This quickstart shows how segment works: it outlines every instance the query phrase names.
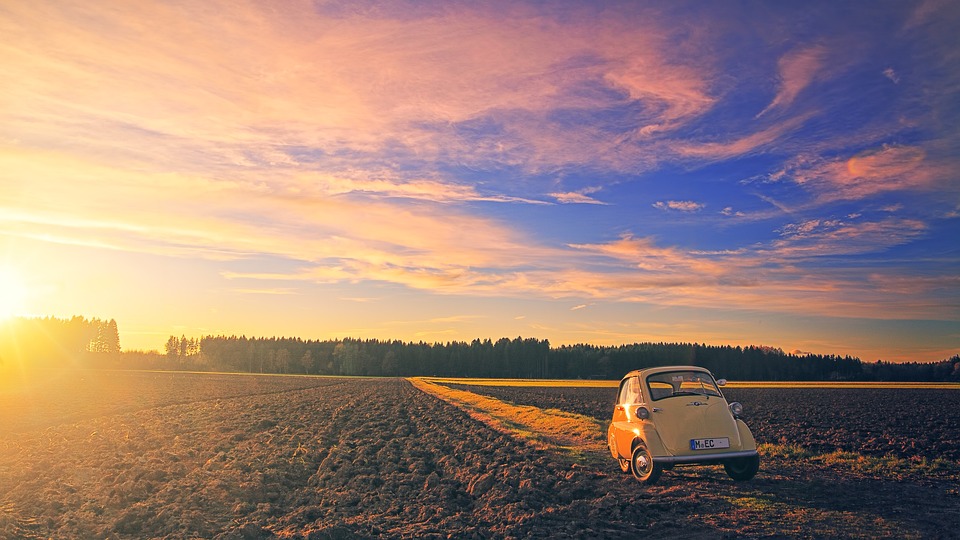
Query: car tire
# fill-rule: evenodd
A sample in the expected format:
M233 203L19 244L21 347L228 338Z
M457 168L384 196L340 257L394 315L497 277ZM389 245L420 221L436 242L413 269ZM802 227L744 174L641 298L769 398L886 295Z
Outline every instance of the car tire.
M646 446L642 443L637 445L632 454L630 462L630 469L635 479L641 483L649 485L655 484L660 478L662 471L662 465L655 461Z
M731 459L724 462L724 468L727 475L735 481L744 481L752 479L755 476L759 469L760 458L758 454L754 456Z
M627 474L631 473L631 461L627 459L618 458L618 462L620 467L621 472Z

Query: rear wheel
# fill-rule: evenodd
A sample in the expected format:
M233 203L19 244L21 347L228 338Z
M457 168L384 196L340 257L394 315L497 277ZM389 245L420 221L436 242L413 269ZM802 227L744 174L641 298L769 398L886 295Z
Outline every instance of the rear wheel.
M631 463L629 459L618 458L618 462L620 467L620 470L624 473L631 473Z
M730 459L724 462L725 473L735 481L744 481L752 479L759 470L759 465L760 459L758 454L754 456Z
M630 463L630 468L633 475L639 482L650 485L656 483L659 479L663 470L661 465L655 461L645 445L641 443L634 449Z

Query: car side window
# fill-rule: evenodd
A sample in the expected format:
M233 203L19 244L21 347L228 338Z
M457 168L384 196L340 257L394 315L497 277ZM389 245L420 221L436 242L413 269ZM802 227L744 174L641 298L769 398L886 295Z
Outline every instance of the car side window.
M631 404L640 402L640 392L639 383L637 377L630 377L624 386L623 399L622 403Z
M620 390L620 403L640 403L640 383L636 377L631 377L626 380Z
M627 398L627 394L631 379L624 379L621 383L619 392L618 393L617 403L619 404L630 403L626 400Z

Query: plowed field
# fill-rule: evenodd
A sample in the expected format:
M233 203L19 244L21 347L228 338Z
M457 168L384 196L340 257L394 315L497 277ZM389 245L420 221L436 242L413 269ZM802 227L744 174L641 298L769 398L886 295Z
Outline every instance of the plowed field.
M950 537L960 528L955 480L912 473L894 482L821 463L807 468L783 456L769 459L755 481L734 484L717 468L674 469L658 486L642 488L615 468L589 460L576 463L565 454L541 449L496 430L401 379L326 379L194 374L82 372L0 388L0 538L209 538L232 539L281 538L524 538L703 538L779 536Z

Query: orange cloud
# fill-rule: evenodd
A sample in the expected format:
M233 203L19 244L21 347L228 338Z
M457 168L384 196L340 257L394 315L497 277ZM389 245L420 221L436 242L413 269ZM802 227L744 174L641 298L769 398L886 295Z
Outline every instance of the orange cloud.
M821 201L862 199L883 192L902 190L927 189L948 178L951 170L949 166L936 160L930 160L923 148L914 146L885 146L845 159L827 161L801 157L788 165L786 173L794 181L815 192Z
M511 163L537 170L565 163L598 162L617 169L656 159L656 149L641 145L612 143L609 131L556 129L547 116L553 109L602 110L635 102L644 104L641 132L668 131L711 109L710 68L686 63L669 36L652 18L640 29L610 16L567 23L527 13L521 5L498 15L480 10L450 8L429 17L392 19L356 13L334 19L318 15L309 2L287 2L282 9L267 9L257 2L173 6L160 3L91 6L67 1L48 5L24 3L11 6L3 21L6 77L22 82L4 96L9 108L25 114L3 119L11 129L31 137L66 137L87 148L162 167L178 161L166 158L186 154L198 157L197 166L298 166L286 148L299 146L322 149L327 159L349 161L361 155L401 149L428 161L443 152L467 162ZM502 125L482 141L459 137L453 127L490 116ZM604 87L620 92L581 92L584 87Z
M647 136L659 131L668 131L709 111L718 100L710 94L709 81L701 69L668 64L665 60L662 50L652 50L649 44L641 41L639 46L630 46L631 41L621 43L632 53L624 56L626 60L606 74L606 78L614 85L624 89L632 100L650 103L657 113L648 123L637 130L638 135ZM662 48L665 43L656 43Z
M672 276L682 274L690 277L708 275L714 276L723 273L722 267L718 266L707 257L699 257L675 248L666 248L656 246L651 238L636 238L629 234L623 234L619 240L604 244L570 244L572 248L602 255L629 262L640 270L652 271L662 275Z
M269 254L305 261L344 257L399 266L449 267L452 258L456 265L498 266L515 258L509 255L530 243L500 223L437 204L424 211L405 203L330 195L324 189L306 193L307 184L291 182L262 185L254 182L219 181L208 178L155 173L106 166L76 158L64 158L56 154L0 151L0 222L10 234L80 245L97 246L120 250L219 259ZM411 189L443 188L423 185ZM534 257L538 249L526 249ZM451 197L464 195L456 191Z
M453 181L435 166L440 159L466 167L488 163L529 171L553 171L568 163L643 173L665 157L721 159L767 150L810 118L800 115L748 134L698 142L670 140L716 106L714 59L707 52L689 60L696 36L682 46L654 16L628 24L607 14L591 20L543 18L514 5L501 13L451 6L430 16L396 18L349 12L338 18L318 16L312 2L285 2L276 9L261 2L145 3L11 2L0 17L5 86L1 119L6 133L17 134L0 148L0 231L7 235L134 252L211 259L278 258L297 269L223 273L233 280L342 283L380 281L439 293L590 298L702 307L775 309L794 312L874 316L882 300L860 276L803 267L807 258L839 253L874 253L924 235L922 223L901 219L867 223L801 221L770 245L716 253L695 252L627 234L611 242L550 247L503 223L474 214L463 201L537 202ZM918 147L893 146L845 160L799 162L784 172L825 200L865 197L878 192L927 186L944 178L944 168ZM780 83L775 97L758 117L789 108L822 75L826 50L815 46L788 52L779 62ZM558 129L554 111L604 112L627 105L638 112L621 134L598 128ZM596 188L569 192L552 185L544 191L560 202L597 204ZM693 201L665 201L657 207L686 211L703 208ZM922 300L895 296L909 312L923 313ZM236 287L249 292L283 292L289 288Z
M57 158L58 154L35 154L0 151L0 228L8 235L119 250L211 259L278 257L290 260L295 270L264 272L224 272L223 276L240 281L230 289L252 292L284 292L291 288L269 282L352 283L378 281L444 294L597 299L679 306L781 310L798 313L882 317L875 307L896 300L899 312L934 317L944 310L923 299L937 283L917 283L922 292L899 290L887 276L883 290L861 276L868 268L851 275L828 269L806 268L806 260L827 255L876 253L921 237L926 231L924 223L892 217L876 222L861 222L855 217L842 220L805 220L784 228L780 239L768 245L726 252L695 252L627 234L611 242L553 248L541 245L499 222L426 200L380 199L360 194L350 182L350 192L331 196L326 184L311 192L309 183L296 176L271 184L111 168L75 158ZM888 157L866 161L863 170L880 170L907 160Z

